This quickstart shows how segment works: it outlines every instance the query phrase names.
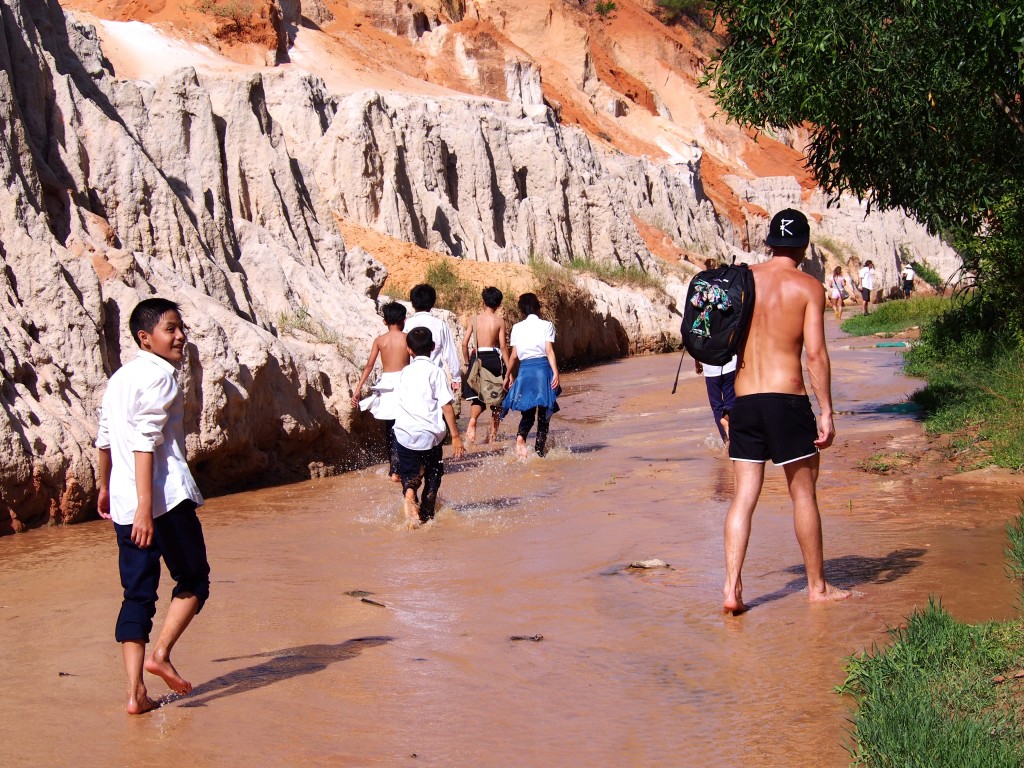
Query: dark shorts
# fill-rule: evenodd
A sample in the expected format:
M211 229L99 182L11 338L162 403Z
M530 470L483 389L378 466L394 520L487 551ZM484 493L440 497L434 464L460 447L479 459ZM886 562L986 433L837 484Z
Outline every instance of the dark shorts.
M770 458L775 465L782 465L815 455L818 451L813 441L817 438L817 423L807 396L775 393L760 393L737 398L729 418L729 455L732 460L763 463Z
M860 291L863 302L869 302L871 295L871 289L861 288Z

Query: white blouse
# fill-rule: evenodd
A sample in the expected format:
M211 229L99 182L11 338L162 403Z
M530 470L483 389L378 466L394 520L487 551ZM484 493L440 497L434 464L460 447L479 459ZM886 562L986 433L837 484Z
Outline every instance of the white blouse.
M510 345L516 349L516 353L520 361L546 356L546 342L555 342L555 330L552 322L540 319L536 314L531 314L524 320L513 325L510 336Z

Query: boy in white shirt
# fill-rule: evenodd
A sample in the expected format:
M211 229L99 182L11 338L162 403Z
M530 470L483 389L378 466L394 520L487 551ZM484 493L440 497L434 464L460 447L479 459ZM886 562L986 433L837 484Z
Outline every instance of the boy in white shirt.
M430 355L435 346L430 329L421 326L408 331L406 338L411 361L402 371L395 390L397 406L394 430L398 463L398 473L402 483L406 521L412 529L434 518L437 495L443 474L442 445L448 430L452 434L453 456L460 459L465 452L457 429L453 403L454 395L443 370L431 361ZM424 487L422 497L416 498L422 480Z
M119 550L119 567L124 596L114 635L121 645L128 682L128 714L142 714L160 705L148 697L142 670L161 677L174 692L184 695L192 690L192 684L180 676L170 660L171 649L209 597L209 570L203 533L195 509L204 502L186 463L183 420L185 403L175 375L184 355L186 339L181 313L176 303L155 297L139 303L130 315L129 329L141 352L112 375L103 397L96 443L99 453L99 514L114 523ZM162 557L176 583L161 633L148 659L145 655L156 607Z

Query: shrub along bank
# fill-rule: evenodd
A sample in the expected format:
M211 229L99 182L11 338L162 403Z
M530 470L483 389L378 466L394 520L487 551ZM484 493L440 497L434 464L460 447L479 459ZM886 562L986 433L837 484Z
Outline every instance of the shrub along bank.
M973 469L991 463L1016 470L1024 467L1024 347L1016 334L1008 332L1001 322L999 305L973 297L948 300L936 297L924 297L884 303L868 316L853 317L842 324L843 331L856 335L898 332L914 326L922 327L921 340L906 354L906 373L927 380L927 385L912 396L913 401L922 406L926 415L925 426L930 433L949 435L948 457L957 461L962 469Z

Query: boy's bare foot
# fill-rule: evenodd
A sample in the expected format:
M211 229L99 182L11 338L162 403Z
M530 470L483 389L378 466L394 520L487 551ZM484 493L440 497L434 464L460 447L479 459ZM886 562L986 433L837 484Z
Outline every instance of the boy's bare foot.
M191 692L193 685L188 681L183 679L176 671L169 658L158 659L155 652L146 661L144 667L146 671L162 678L170 689L176 693L181 694L186 694Z
M529 450L525 443L525 439L519 434L516 439L516 444L515 448L517 457L521 459L525 459L529 457Z
M471 419L468 424L466 431L466 442L470 444L475 444L476 434L476 430L477 426L475 420Z
M850 591L842 589L826 583L823 591L808 591L808 598L810 602L828 602L837 601L849 598L852 594Z
M128 700L126 708L127 713L134 715L143 714L156 708L160 705L148 697L147 688L140 682L138 686L135 690L129 692Z
M415 493L411 488L405 493L403 506L404 510L406 527L411 530L417 528L421 525L421 521L419 513L419 506L415 498Z
M389 478L392 482L396 483L400 483L402 481L401 480L400 476L396 473L392 473Z

